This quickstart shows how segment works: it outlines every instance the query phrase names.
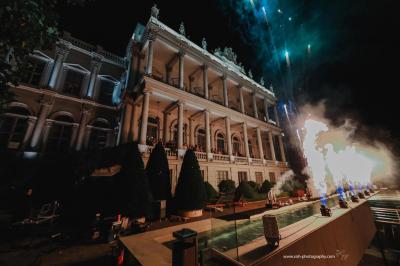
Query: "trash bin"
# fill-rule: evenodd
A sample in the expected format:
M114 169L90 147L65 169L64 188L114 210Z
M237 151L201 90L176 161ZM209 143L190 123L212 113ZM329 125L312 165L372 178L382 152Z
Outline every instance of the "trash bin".
M185 229L173 232L173 236L177 239L173 244L172 257L172 264L175 266L198 266L198 249L197 232L190 229L183 228Z

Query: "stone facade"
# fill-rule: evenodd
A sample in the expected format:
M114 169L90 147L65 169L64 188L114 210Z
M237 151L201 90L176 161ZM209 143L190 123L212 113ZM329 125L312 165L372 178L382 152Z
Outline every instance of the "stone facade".
M184 35L173 30L158 20L159 9L153 8L151 16L146 26L138 25L129 43L125 57L115 55L65 34L51 51L35 51L31 56L31 71L19 86L10 86L16 97L16 101L10 104L10 108L1 118L0 130L1 148L38 152L97 149L137 140L146 163L153 145L161 140L167 148L173 185L176 184L183 156L187 147L195 149L204 178L215 187L222 179L243 180L253 180L259 183L266 179L276 181L288 168L276 106L276 98L274 93L247 76L232 49L228 48L209 53L204 39L201 47L188 40Z

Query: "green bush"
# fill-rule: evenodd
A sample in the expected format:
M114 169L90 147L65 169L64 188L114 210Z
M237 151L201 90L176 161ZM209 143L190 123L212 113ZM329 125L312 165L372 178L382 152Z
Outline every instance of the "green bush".
M254 181L247 181L248 184L252 187L255 192L258 192L260 188L260 185Z
M209 182L205 181L204 184L205 185L206 197L207 201L213 200L214 199L218 197L218 193L214 188Z
M235 183L233 180L222 180L218 185L219 192L226 193L232 193L234 192L236 188Z
M262 184L259 190L260 193L268 193L273 186L271 182L268 181L270 180L265 180Z
M185 155L183 161L178 181L176 188L174 201L175 203L175 207L179 210L188 210L186 211L204 209L206 202L206 194L205 187L198 162L195 154L192 149L187 150Z
M250 186L248 182L240 182L239 186L236 188L235 193L235 198L239 198L241 194L244 198L251 199L252 199L256 197L256 193L252 187Z

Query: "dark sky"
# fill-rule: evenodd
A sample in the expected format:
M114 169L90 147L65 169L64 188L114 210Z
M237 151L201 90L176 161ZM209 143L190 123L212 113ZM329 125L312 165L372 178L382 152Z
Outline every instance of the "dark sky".
M314 102L326 98L333 118L337 118L341 114L350 114L369 127L365 132L373 137L379 136L382 129L397 139L400 137L400 128L398 124L399 88L398 57L399 45L396 41L399 31L398 12L395 6L396 1L348 0L323 1L309 0L296 0L296 8L298 19L318 19L312 22L323 33L321 45L326 45L326 49L321 48L318 54L314 55L315 60L310 75L310 84L302 97ZM232 47L246 68L251 67L256 76L266 72L260 65L258 47L246 37L242 27L244 22L234 11L235 0L172 1L156 1L160 11L160 20L172 28L177 30L181 20L185 23L186 33L192 41L200 44L202 37L206 37L210 49L227 46ZM60 11L60 26L74 36L90 43L102 45L105 49L120 55L124 54L126 45L133 32L137 22L146 23L150 14L150 9L154 1L137 0L131 1L108 1L94 0L81 7L61 6ZM279 2L289 10L292 2L283 0Z

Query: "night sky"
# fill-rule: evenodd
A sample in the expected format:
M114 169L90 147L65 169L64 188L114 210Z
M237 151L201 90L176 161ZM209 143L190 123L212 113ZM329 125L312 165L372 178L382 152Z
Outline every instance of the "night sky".
M207 39L209 50L213 50L218 47L232 47L238 56L238 61L242 62L246 70L250 67L257 81L262 74L265 80L273 80L279 82L279 74L270 63L271 59L266 48L270 40L266 34L269 30L275 34L273 38L276 42L280 62L284 67L283 47L287 47L292 57L293 87L303 89L295 95L304 101L318 102L324 98L327 102L329 115L335 119L347 116L355 118L368 127L362 127L362 133L375 138L385 138L393 145L397 145L400 137L400 126L398 125L399 103L398 92L398 56L399 46L397 41L399 29L398 12L394 5L396 1L348 0L323 1L311 0L254 1L257 12L253 11L249 0L240 1L227 0L176 1L156 1L160 11L160 20L171 28L177 30L181 21L185 22L186 34L195 43L200 44L203 37ZM76 6L63 6L59 8L61 28L70 32L75 37L93 44L99 44L107 50L123 56L128 42L138 22L145 24L150 16L150 10L155 1L108 1L94 0L82 7ZM312 55L309 70L309 82L305 87L302 80L304 76L304 52L308 40L312 43ZM260 9L262 3L268 3L269 27L261 22ZM284 34L279 36L279 25L282 18L286 21ZM282 17L278 17L277 8L281 9L283 13ZM290 23L285 19L292 18Z

